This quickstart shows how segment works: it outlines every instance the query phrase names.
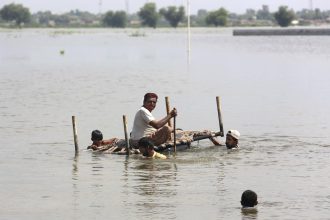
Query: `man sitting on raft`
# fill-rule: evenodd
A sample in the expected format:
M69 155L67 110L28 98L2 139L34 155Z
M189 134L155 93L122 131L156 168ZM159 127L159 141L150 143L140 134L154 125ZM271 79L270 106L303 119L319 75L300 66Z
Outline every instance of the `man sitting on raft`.
M138 141L143 137L147 137L157 146L164 143L170 139L173 128L167 125L166 125L170 119L176 116L177 112L175 108L170 111L170 113L160 120L156 120L151 113L155 108L157 103L158 97L155 93L146 93L143 101L143 105L137 112L135 116L132 130L131 135L131 145L136 148L138 145Z

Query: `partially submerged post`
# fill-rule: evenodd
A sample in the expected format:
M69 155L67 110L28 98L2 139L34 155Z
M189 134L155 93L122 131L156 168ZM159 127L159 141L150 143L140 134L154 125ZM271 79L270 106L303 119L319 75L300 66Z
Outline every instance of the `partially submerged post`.
M125 133L126 149L126 155L129 155L130 154L129 145L129 141L127 127L127 122L126 115L123 115L124 132Z
M220 97L218 96L216 97L217 107L218 116L220 131L220 136L223 137L224 137L223 123L222 120L221 108Z
M191 32L190 25L191 27L190 16L190 4L189 0L187 0L187 52L188 64L190 64L190 59L191 43Z
M78 143L77 132L75 120L75 116L72 116L72 122L73 130L74 140L75 150L75 154L77 155L79 151Z
M166 106L166 110L167 116L170 112L169 97L167 96L165 98ZM171 124L171 120L169 120L168 123L169 126L172 127Z
M174 135L174 151L176 154L176 115L173 119L174 124L173 122L174 125L173 126L174 132L173 137Z

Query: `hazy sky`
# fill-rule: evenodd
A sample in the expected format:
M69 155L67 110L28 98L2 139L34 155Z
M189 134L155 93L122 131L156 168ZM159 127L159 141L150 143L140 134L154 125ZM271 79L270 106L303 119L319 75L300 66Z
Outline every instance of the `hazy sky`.
M0 0L0 8L4 5L12 3L21 4L29 8L31 12L44 11L49 10L55 13L60 13L67 12L73 9L78 9L84 11L89 11L95 13L99 12L100 8L100 2L102 2L101 13L110 10L126 10L128 9L129 13L135 12L147 2L155 2L159 10L159 8L171 5L186 5L187 0L134 0ZM281 5L286 5L295 10L300 10L303 8L310 8L312 3L313 8L319 8L322 10L330 10L330 0L190 0L190 5L191 13L194 14L200 9L212 10L224 7L231 12L243 13L248 8L259 9L264 4L269 5L270 11L275 11Z

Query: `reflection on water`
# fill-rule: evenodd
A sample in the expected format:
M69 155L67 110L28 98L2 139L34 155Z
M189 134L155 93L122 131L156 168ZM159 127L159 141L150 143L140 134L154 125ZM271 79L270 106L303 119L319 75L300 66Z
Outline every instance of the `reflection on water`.
M79 200L80 192L78 184L79 186L79 155L76 154L73 160L73 162L72 167L73 165L72 172L72 193L73 193L72 197L73 201L72 204L72 208L74 211L75 212L79 211Z
M258 210L257 208L253 208L249 209L243 208L245 209L241 209L242 216L242 220L249 220L258 219Z
M175 218L175 213L172 211L175 206L170 198L174 198L177 194L176 189L177 180L176 179L177 171L171 162L169 163L162 160L141 159L136 161L133 168L132 166L132 170L134 177L134 186L132 186L133 191L137 196L137 200L135 205L137 209L136 215L143 219L147 218L148 220L151 216L156 217L160 217L164 215L168 216L170 218Z
M186 46L186 35L184 30L146 30L146 37L129 37L129 30L96 30L79 30L63 34L49 30L1 30L0 35L0 135L3 147L0 156L0 169L1 219L109 219L204 219L328 219L329 201L329 154L330 104L326 95L330 93L328 68L330 49L330 39L322 37L231 37L231 29L193 29L192 34L191 63L187 67ZM223 147L213 147L207 142L199 142L190 149L164 161L142 159L138 155L124 156L96 154L83 150L90 142L90 130L101 129L105 138L123 137L122 114L128 115L128 127L131 127L136 110L141 106L144 92L156 91L160 98L154 113L157 118L164 116L165 108L164 96L169 96L173 107L178 108L177 127L189 130L218 129L215 96L221 96L225 130L238 129L242 134L239 151L228 151ZM260 198L257 216L243 215L240 210L240 195L247 188L257 192ZM74 151L71 122L71 115L76 115L79 142L82 146L78 156L73 158ZM65 50L65 55L60 55L59 50Z

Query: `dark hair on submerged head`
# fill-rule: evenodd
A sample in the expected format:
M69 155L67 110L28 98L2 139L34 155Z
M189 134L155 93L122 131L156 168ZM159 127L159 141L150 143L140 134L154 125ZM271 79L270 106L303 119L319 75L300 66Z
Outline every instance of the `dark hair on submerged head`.
M101 131L97 130L93 130L91 134L91 140L94 141L102 141L103 139L103 135Z
M253 191L251 190L247 190L245 191L244 191L241 197L241 205L244 207L253 207L258 204L257 198L257 194Z
M147 148L153 149L154 145L154 143L147 137L142 137L139 141L139 143L138 141L139 146Z
M151 98L155 98L158 99L158 98L157 94L153 93L147 93L144 95L144 99L143 102L145 102L149 99Z

